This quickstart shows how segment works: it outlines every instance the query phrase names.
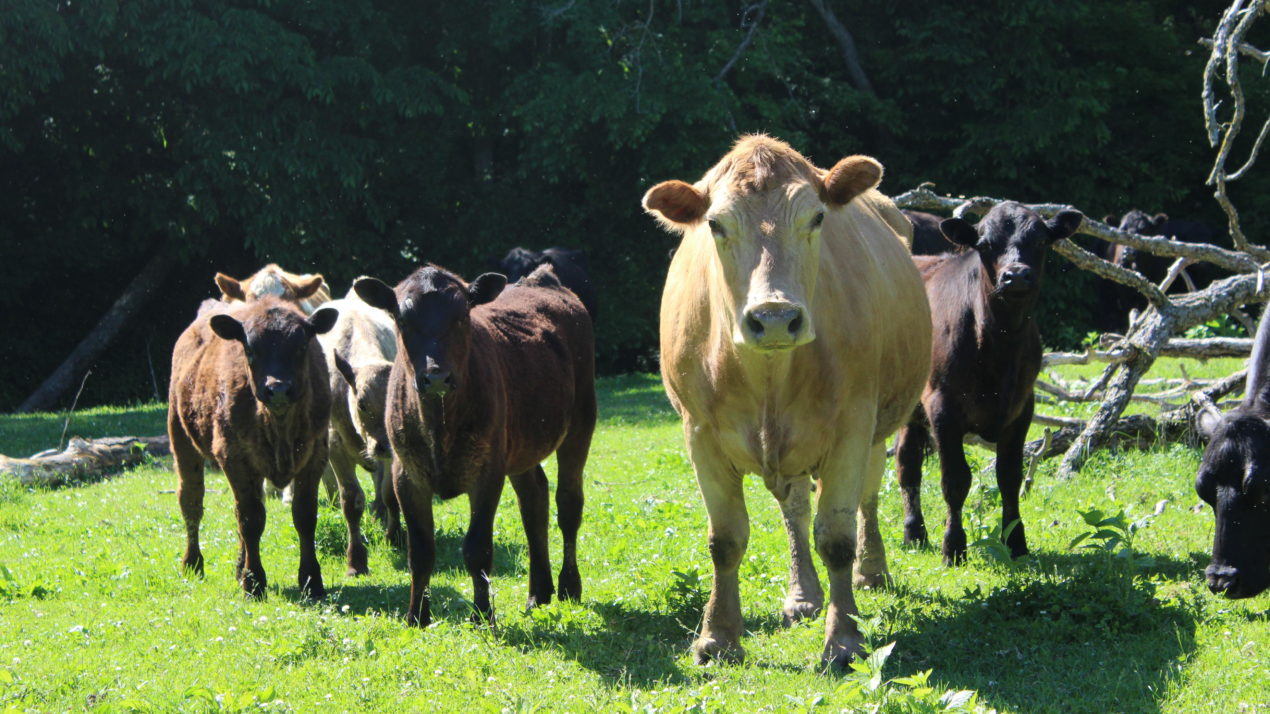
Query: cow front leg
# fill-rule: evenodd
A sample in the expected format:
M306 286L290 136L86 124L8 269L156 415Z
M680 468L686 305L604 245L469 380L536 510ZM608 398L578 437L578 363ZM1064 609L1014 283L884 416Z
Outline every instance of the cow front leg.
M429 591L430 579L435 563L435 539L432 508L432 490L420 479L412 478L406 467L398 458L394 458L392 466L392 477L395 494L401 509L406 535L407 561L411 571L411 587L405 619L407 624L422 627L430 625L430 604Z
M710 596L704 611L701 632L691 647L696 664L705 664L710 661L742 662L745 654L740 640L744 625L740 606L738 568L748 544L749 527L742 486L742 475L727 466L714 450L701 444L701 436L689 441L690 455L709 518L708 544L714 569ZM685 429L692 433L685 420Z
M861 588L883 588L891 584L884 547L878 521L878 502L880 486L885 469L885 442L874 445L871 449L858 512L857 551L854 566L854 586Z
M1005 541L1014 559L1029 554L1019 507L1020 491L1023 478L1024 451L1027 429L1032 417L1033 407L1030 399L1021 417L1005 429L997 446L996 473L997 481L1002 500L1002 520L1001 525L1003 536L1009 528Z
M204 512L204 459L196 450L175 419L170 419L169 434L175 469L178 475L177 496L186 532L186 548L181 560L182 569L187 573L202 577L204 573L204 559L201 552L199 535L201 522Z
M803 619L811 619L818 616L823 606L824 594L814 564L809 534L811 509L810 504L811 479L800 477L788 482L784 495L776 493L788 539L790 554L790 566L787 582L787 591L782 610L783 622L787 627Z
M266 512L261 479L248 476L242 467L224 465L225 471L235 498L235 512L238 526L239 546L236 573L245 594L252 598L262 598L266 596L267 578L260 558L259 545L265 526Z
M941 487L948 510L942 552L944 565L953 566L965 563L967 548L966 536L962 522L962 510L971 485L972 475L964 453L963 441L965 434L962 429L939 423L932 414L934 437L941 464Z
M554 593L547 536L549 517L549 491L546 476L541 466L537 465L532 469L510 477L517 499L528 546L529 576L527 607L549 604Z
M905 545L927 544L928 537L921 505L921 490L923 462L929 435L920 405L912 420L898 432L895 444L897 477L901 493L903 513L903 539Z
M291 504L292 521L298 535L300 558L297 579L297 585L303 598L315 600L322 600L327 596L316 553L315 537L318 509L318 493L326 459L322 458L314 465L307 467L291 484L292 499Z
M466 566L473 583L475 617L477 621L493 624L495 615L490 597L490 581L493 563L493 527L504 481L501 471L490 470L482 476L469 496L470 516L469 528L463 542L462 550Z
M855 439L843 444L818 475L818 501L814 529L816 548L829 574L830 596L826 619L826 634L822 659L835 666L844 667L855 657L863 653L863 639L854 620L858 613L853 590L853 572L857 542L857 514L871 456L867 440ZM852 430L853 434L865 430Z
M343 515L346 523L347 533L347 542L346 559L348 576L366 575L369 571L367 549L364 543L360 525L365 508L365 496L356 476L356 458L348 452L342 441L336 441L330 451L328 470L333 473L336 481Z

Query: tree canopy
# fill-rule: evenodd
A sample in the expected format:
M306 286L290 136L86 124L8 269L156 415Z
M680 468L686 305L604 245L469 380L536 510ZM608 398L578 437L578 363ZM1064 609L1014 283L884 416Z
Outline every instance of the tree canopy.
M472 277L513 245L585 247L604 309L596 344L602 372L656 368L656 308L672 239L641 214L638 198L656 180L698 178L740 133L764 131L784 138L822 166L850 153L872 153L888 168L883 190L896 193L930 180L946 192L1071 203L1095 215L1136 207L1224 225L1203 184L1210 162L1199 95L1205 53L1195 42L1210 33L1224 4L1173 0L935 3L540 0L419 3L382 0L317 0L302 4L252 0L144 0L84 3L8 0L0 17L0 253L1 409L13 409L97 321L153 253L174 249L178 264L95 365L81 404L165 395L170 347L203 298L214 295L213 272L244 276L270 260L296 272L322 272L340 296L359 273L396 281L421 262L437 262ZM1084 275L1059 269L1046 287L1046 343L1070 345L1092 327ZM853 68L820 6L831 12L853 41L859 64ZM1264 221L1249 204L1244 227L1255 240ZM1266 181L1253 176L1238 191L1259 196Z

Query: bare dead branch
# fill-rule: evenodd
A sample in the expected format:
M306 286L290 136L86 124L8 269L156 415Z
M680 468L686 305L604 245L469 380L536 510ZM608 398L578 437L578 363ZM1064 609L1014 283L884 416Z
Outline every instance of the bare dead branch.
M872 96L877 94L862 67L854 39L824 0L808 0L824 20L826 27L833 36L839 46L848 74L856 88Z
M748 27L746 34L732 56L712 81L717 85L721 85L726 77L733 67L742 57L752 42L760 24L764 17L769 0L763 0L744 9L742 13L742 28Z

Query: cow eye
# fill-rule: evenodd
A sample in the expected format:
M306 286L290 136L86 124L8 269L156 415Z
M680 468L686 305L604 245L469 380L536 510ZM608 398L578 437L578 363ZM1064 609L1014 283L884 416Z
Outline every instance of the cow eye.
M817 213L811 222L810 227L813 230L820 228L823 223L826 214L822 211Z
M255 353L253 349L249 347L244 347L244 350L247 362L249 366L254 363Z
M718 221L712 219L707 222L712 233L716 238L721 239L725 238L726 234L724 228Z

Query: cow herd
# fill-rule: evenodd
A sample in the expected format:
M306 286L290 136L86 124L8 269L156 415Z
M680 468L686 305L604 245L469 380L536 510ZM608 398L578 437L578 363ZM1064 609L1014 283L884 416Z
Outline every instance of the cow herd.
M782 613L787 623L825 613L824 660L842 664L863 651L852 587L876 587L890 581L876 513L888 438L897 432L896 463L903 501L905 542L927 540L919 497L922 461L931 442L939 455L948 510L942 556L954 565L967 553L960 514L972 477L961 446L970 433L996 445L1004 538L1014 557L1028 552L1017 499L1042 347L1034 313L1048 246L1076 232L1083 216L1068 210L1046 220L1018 203L1001 203L978 223L907 217L878 189L883 167L870 157L850 156L823 171L779 139L745 136L698 182L664 181L647 191L642 206L666 229L681 236L666 277L660 316L661 372L670 402L682 417L685 442L707 511L714 579L693 653L698 663L744 657L738 574L750 533L741 479L756 473L779 503L792 557ZM372 510L391 541L405 544L412 579L405 620L419 626L430 622L429 586L436 554L432 499L467 495L471 514L461 553L473 583L475 617L492 622L493 523L506 478L512 482L528 543L529 606L582 597L576 545L583 512L583 474L597 417L594 372L595 292L580 251L515 249L498 268L469 282L435 264L421 267L393 286L372 277L358 278L345 298L333 301L320 276L288 274L272 264L243 282L218 273L221 299L206 301L174 347L168 424L187 539L182 566L200 575L205 462L212 461L226 474L234 498L240 541L236 576L247 595L262 596L268 584L258 548L265 521L265 485L288 489L300 546L299 589L316 600L326 594L314 544L319 483L338 493L348 529L347 573L367 573L367 553L359 527L366 500L354 472L359 464L373 474ZM1204 422L1215 436L1197 486L1218 514L1217 544L1209 586L1239 597L1270 586L1270 533L1248 546L1248 514L1270 503L1270 485L1258 468L1270 458L1270 371L1254 359L1246 405L1227 417L1210 413ZM548 551L549 487L541 462L555 453L557 522L564 538L563 563L554 582ZM812 558L813 548L829 573L828 603ZM1263 358L1269 331L1264 322L1256 343ZM956 251L920 250L939 241Z

